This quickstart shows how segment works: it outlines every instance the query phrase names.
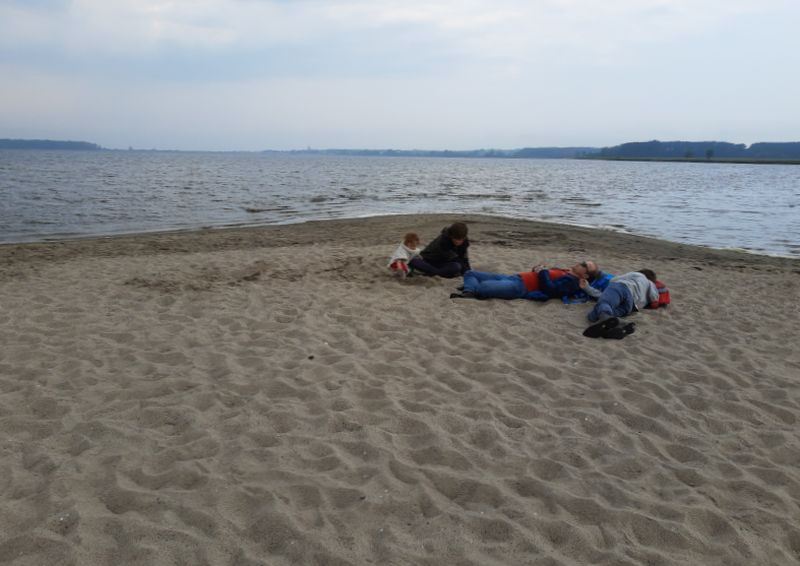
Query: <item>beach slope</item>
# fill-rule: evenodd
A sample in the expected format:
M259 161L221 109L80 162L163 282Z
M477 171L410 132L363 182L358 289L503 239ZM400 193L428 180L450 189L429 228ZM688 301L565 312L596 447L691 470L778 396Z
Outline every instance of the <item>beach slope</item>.
M800 311L800 261L700 248L609 232L484 216L430 215L313 222L298 225L128 236L0 247L0 563L97 565L464 564L657 564L792 565L800 562ZM671 307L635 314L636 332L621 341L583 338L589 305L448 299L459 280L393 278L384 265L405 231L414 229L427 243L454 219L468 221L474 269L512 273L539 263L560 266L591 258L615 274L650 266L671 289Z

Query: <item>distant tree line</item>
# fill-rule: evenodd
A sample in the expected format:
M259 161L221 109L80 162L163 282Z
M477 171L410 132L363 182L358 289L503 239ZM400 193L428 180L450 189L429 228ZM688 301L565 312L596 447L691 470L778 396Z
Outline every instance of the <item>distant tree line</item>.
M580 157L597 152L599 148L591 147L540 147L536 148L523 148L515 151L512 157L521 158L575 158Z
M703 160L800 161L800 142L760 142L749 145L715 141L699 142L654 140L645 142L631 142L606 148L586 147L531 147L516 149L436 150L356 149L312 149L281 151L266 150L262 153L278 153L353 156L493 158L538 158L561 159L579 158L602 159L628 159ZM104 149L97 144L79 141L0 139L0 149L76 150L95 151Z
M602 148L598 153L585 155L589 157L607 159L636 159L640 158L667 159L740 159L744 160L779 159L796 160L800 159L800 142L765 142L755 143L748 147L744 144L738 144L714 141L702 142L672 141L664 142L655 140L646 142L632 142L610 147Z
M93 151L102 149L101 146L89 142L73 141L35 140L4 139L0 139L0 149L27 149L50 150L80 150L84 151L89 150Z
M363 156L416 157L451 157L474 158L574 158L597 152L599 148L589 147L544 147L542 148L503 149L451 150L406 150L384 149L373 150L369 149L315 149L293 150L288 153L301 154Z
M602 159L653 159L676 160L732 160L755 161L778 160L800 160L800 142L765 142L755 143L750 146L718 141L699 142L677 141L662 142L655 140L646 142L629 142L617 146L601 148L591 147L544 147L513 149L441 150L351 149L316 149L292 150L287 153L300 154L358 156L491 158L538 158L561 159L579 158Z

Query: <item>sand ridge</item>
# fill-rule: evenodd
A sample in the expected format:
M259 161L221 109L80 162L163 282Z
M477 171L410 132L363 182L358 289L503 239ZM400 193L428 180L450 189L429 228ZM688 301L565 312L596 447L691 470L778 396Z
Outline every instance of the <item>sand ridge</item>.
M800 261L705 249L600 231L491 217L434 215L373 218L274 227L158 234L0 247L0 561L16 564L772 564L796 564L800 557L800 355L797 351ZM637 332L620 342L582 338L588 305L448 299L458 280L392 278L384 269L387 256L407 229L415 228L426 242L457 217L470 223L473 265L481 270L515 272L536 263L562 265L591 257L615 273L651 265L672 290L673 308L636 314Z

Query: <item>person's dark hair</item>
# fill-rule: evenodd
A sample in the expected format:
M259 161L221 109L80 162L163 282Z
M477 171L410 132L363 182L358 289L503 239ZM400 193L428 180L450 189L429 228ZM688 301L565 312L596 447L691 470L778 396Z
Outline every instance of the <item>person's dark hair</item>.
M654 283L656 282L656 275L654 271L649 269L641 269L643 270L639 270L639 272L645 275L647 279Z
M461 222L456 222L447 228L447 232L448 236L453 239L464 239L467 237L468 229L466 224Z

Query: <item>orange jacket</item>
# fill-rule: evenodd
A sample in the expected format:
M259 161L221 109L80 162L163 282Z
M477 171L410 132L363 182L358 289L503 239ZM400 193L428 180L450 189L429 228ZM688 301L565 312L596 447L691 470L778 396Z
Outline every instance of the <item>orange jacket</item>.
M518 274L523 281L528 292L539 290L539 279L538 274L532 271L522 272ZM553 280L554 280L567 274L567 271L558 269L549 269L550 275Z

